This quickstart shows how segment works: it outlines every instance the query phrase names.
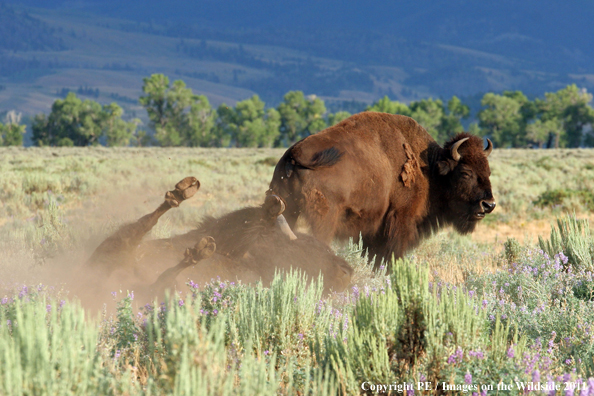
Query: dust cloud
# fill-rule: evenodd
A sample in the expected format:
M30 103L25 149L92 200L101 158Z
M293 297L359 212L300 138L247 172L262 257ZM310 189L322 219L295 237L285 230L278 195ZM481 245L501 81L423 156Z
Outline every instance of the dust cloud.
M188 224L169 224L167 218L180 208L175 207L157 222L158 218L165 212L162 194L140 190L126 193L107 192L69 209L67 219L69 232L56 250L50 253L41 249L27 249L15 243L0 252L0 296L17 296L27 286L26 293L35 293L38 289L58 299L77 299L93 315L101 311L115 313L116 301L134 292L134 304L137 309L156 298L163 302L167 288L169 293L184 294L189 290L185 283L190 280L201 286L215 279L248 283L261 281L265 284L269 283L278 269L298 268L314 279L321 273L324 277L325 291L342 291L349 285L353 270L344 260L330 251L327 246L308 235L297 233L297 239L288 238L276 225L264 222L263 207L246 208L202 224L202 229L196 228L200 219L196 218L192 227ZM204 256L195 244L208 234L213 234L218 247L214 256ZM145 232L141 228L143 220L152 215L155 223ZM129 229L141 233L144 237L135 242L130 238ZM103 249L99 262L91 262L107 241L110 249ZM171 191L178 197L182 207L186 204L180 196L184 189ZM176 230L159 230L159 224L168 224ZM155 229L157 236L173 236L167 238L155 239ZM188 257L185 253L188 248L194 253ZM245 223L258 225L246 228Z

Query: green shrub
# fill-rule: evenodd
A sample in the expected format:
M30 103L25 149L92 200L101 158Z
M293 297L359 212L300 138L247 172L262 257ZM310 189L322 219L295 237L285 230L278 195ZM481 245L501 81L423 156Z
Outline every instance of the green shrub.
M561 252L568 258L567 262L576 268L594 272L594 241L590 233L589 223L587 219L580 220L575 215L557 219L557 227L552 228L549 241L539 237L539 244L541 249L551 257Z
M557 189L548 190L540 194L533 204L541 207L560 206L565 205L571 199L577 199L585 209L589 211L594 211L594 193L588 190Z

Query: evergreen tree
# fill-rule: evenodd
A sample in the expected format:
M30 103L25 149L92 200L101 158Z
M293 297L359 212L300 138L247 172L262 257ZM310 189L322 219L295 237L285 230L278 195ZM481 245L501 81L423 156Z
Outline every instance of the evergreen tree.
M277 110L273 109L265 110L265 104L256 94L253 97L237 103L235 108L231 108L225 105L221 105L217 111L219 117L217 121L219 131L219 136L225 135L229 136L229 140L237 147L271 147L279 134L280 119L280 115Z
M513 97L491 93L488 93L483 96L481 103L484 108L478 114L480 127L484 136L488 136L497 147L519 147L525 145L525 135L523 128L525 125L525 120L522 111L522 103Z
M327 126L331 126L335 125L351 116L350 112L344 111L339 111L337 112L328 114L327 119Z
M314 134L322 130L326 127L326 123L323 117L326 112L326 108L324 102L320 99L313 96L305 97L302 91L291 91L284 95L283 101L278 107L278 112L280 116L280 134L277 143L292 144L304 137Z
M388 96L385 96L377 101L370 106L366 108L367 111L382 112L382 113L397 114L408 116L411 116L411 112L409 108L406 104L396 101L391 101Z
M126 122L122 120L123 111L120 106L115 103L103 106L92 100L81 100L71 91L64 100L55 100L49 115L39 114L35 116L32 123L33 139L34 143L40 146L80 146L97 145L101 136L107 136L108 145L128 145L136 129L136 122Z
M580 89L574 84L553 93L545 93L545 100L538 100L537 102L541 115L542 122L557 120L562 125L563 133L557 136L555 147L559 146L564 147L580 147L581 145L594 143L594 138L591 127L594 122L594 110L589 104L592 100L592 95L588 93L585 89Z
M139 102L147 111L151 126L155 131L155 138L161 146L205 146L212 145L216 137L213 134L214 114L207 98L200 95L194 95L182 80L177 80L170 84L169 78L161 74L154 74L144 79L143 90L145 95L140 97Z
M21 120L21 114L14 111L9 111L6 116L4 125L0 123L0 144L4 146L23 146L23 136L26 130L26 126L20 124Z

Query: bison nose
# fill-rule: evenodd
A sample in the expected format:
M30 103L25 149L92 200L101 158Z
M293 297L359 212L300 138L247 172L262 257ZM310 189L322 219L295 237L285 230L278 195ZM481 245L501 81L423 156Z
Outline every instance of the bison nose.
M493 200L492 202L482 201L481 203L483 208L486 213L491 213L494 209L496 206L496 204Z

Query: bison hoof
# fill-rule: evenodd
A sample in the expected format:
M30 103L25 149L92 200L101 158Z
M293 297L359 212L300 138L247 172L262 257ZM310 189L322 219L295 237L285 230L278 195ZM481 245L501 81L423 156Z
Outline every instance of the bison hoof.
M192 248L186 249L185 256L186 258L190 259L191 262L195 263L202 260L210 258L216 250L216 244L214 238L208 236L203 238Z
M197 192L200 187L199 181L194 177L187 177L182 180L175 185L175 190L167 192L165 196L165 201L172 207L178 207L182 201L190 198Z
M286 207L284 202L279 196L271 194L266 197L263 207L270 217L276 218L284 212Z

